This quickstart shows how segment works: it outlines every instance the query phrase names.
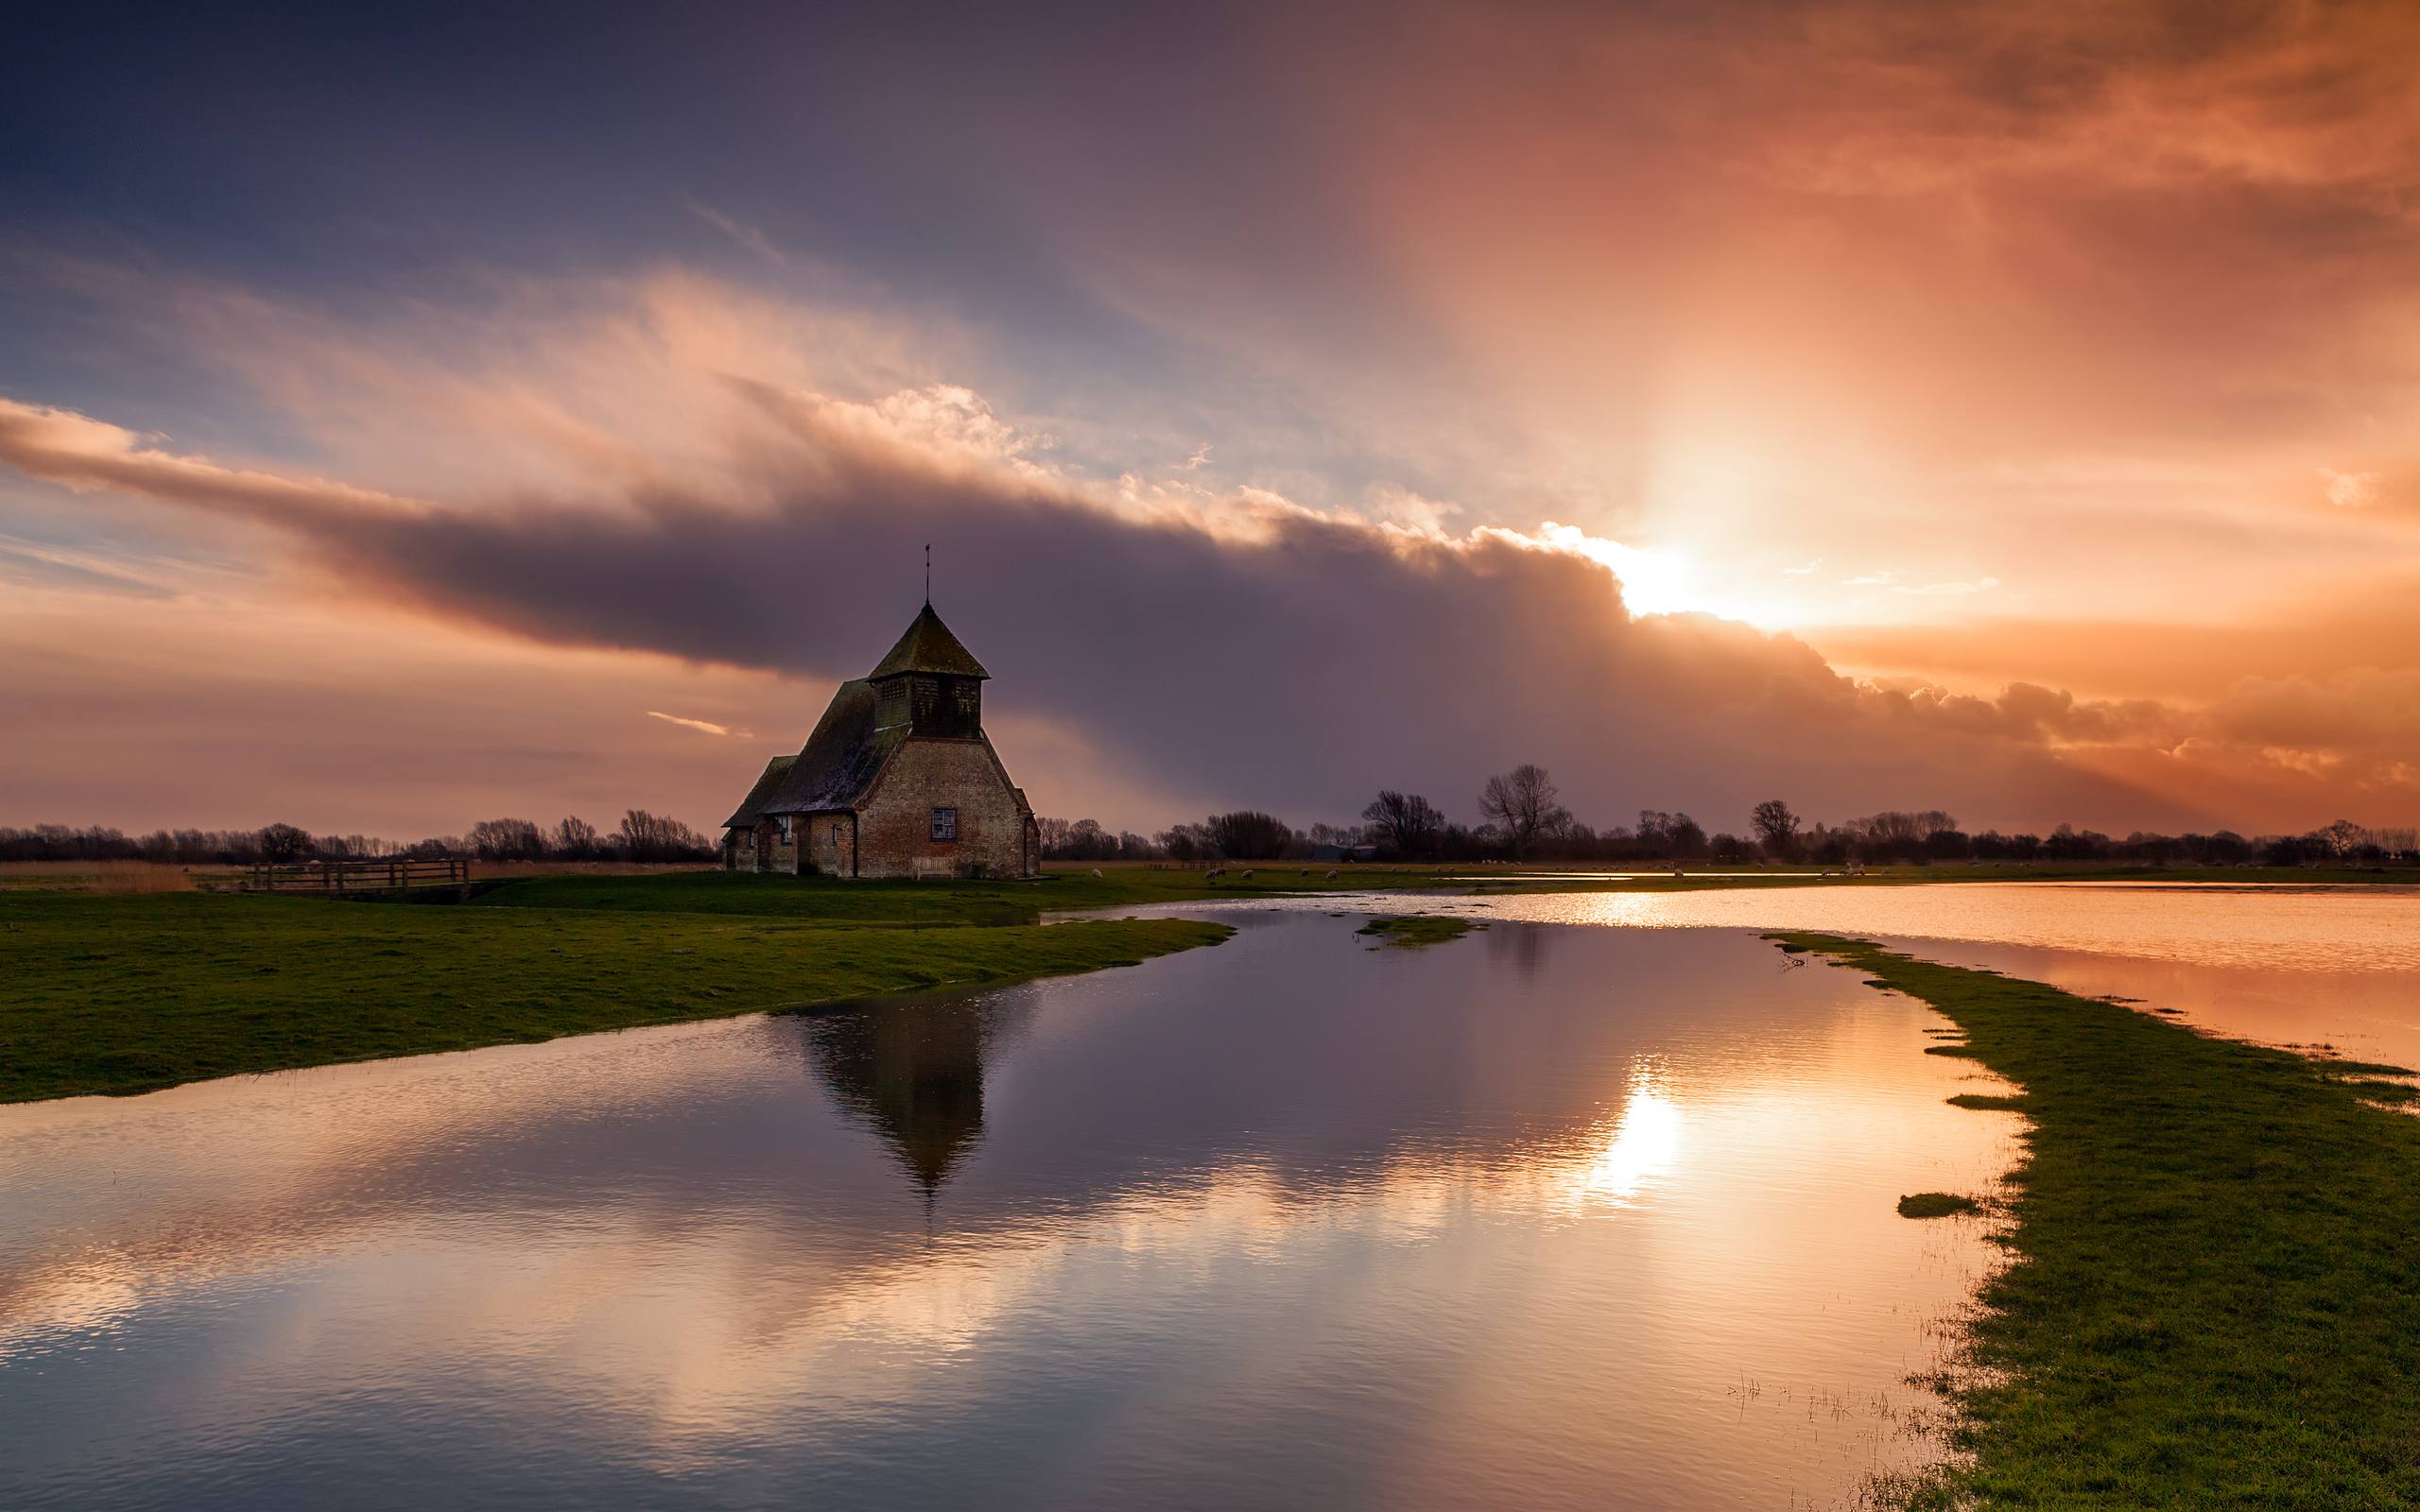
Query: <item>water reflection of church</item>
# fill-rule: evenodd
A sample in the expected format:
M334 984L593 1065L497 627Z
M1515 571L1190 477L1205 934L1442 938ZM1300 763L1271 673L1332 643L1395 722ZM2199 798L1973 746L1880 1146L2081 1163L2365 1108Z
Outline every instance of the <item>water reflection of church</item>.
M890 1002L804 1018L804 1041L813 1072L843 1108L862 1118L900 1158L928 1200L983 1138L983 1070L988 1057L1022 1030L1032 1010L1028 1005L960 998Z

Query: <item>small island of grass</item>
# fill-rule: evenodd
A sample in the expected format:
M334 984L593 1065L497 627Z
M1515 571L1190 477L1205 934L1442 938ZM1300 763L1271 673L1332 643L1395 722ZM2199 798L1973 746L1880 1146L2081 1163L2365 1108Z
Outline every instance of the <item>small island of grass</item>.
M1378 942L1370 948L1419 949L1451 941L1477 928L1485 928L1484 922L1448 916L1392 916L1373 919L1356 933L1360 936L1373 936Z
M1896 1210L1900 1216L1914 1219L1925 1219L1979 1212L1981 1209L1980 1204L1971 1197L1940 1192L1928 1192L1902 1196L1898 1201Z

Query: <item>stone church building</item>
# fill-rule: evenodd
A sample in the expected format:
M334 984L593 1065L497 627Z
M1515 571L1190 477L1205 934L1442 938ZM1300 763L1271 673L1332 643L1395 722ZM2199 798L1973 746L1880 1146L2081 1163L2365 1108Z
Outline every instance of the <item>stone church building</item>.
M990 676L927 604L870 675L841 684L799 754L773 758L725 826L725 868L855 878L1026 877L1039 872L1038 823L1022 791L1013 785L981 725L981 685Z

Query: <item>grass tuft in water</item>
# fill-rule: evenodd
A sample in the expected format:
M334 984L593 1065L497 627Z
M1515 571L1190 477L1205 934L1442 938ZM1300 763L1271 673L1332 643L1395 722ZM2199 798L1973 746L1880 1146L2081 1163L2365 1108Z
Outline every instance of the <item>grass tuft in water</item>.
M1966 1109L2021 1111L2024 1106L2021 1096L1991 1094L1962 1093L1949 1096L1945 1100L1949 1106Z
M1378 943L1371 948L1420 949L1451 941L1475 929L1486 929L1485 922L1446 916L1409 916L1374 918L1355 933L1376 938Z
M1926 1219L1979 1212L1982 1205L1971 1197L1940 1192L1927 1192L1899 1197L1896 1211L1902 1218Z

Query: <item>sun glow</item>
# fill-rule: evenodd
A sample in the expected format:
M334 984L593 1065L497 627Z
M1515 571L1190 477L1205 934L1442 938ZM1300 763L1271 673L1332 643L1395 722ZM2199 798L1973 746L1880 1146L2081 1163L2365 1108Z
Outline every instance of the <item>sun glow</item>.
M1620 582L1625 604L1634 615L1704 613L1745 622L1765 628L1779 628L1791 618L1777 604L1718 590L1706 584L1693 558L1674 547L1643 548L1591 535L1580 528L1549 521L1542 524L1534 540L1550 548L1584 557L1608 568Z

